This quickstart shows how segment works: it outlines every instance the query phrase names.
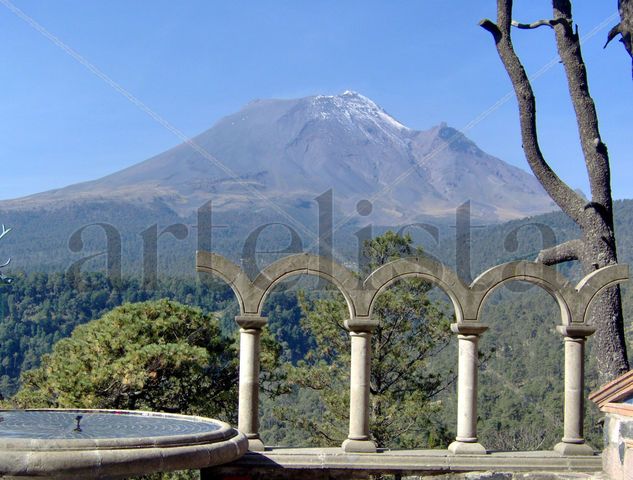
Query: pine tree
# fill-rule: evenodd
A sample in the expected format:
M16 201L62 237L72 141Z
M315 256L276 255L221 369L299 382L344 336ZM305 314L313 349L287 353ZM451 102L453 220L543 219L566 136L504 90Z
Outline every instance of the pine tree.
M449 327L451 316L446 313L443 304L431 301L428 294L432 286L420 279L410 278L399 282L380 295L373 313L380 321L372 339L371 407L371 431L379 447L438 447L449 441L445 426L437 423L435 412L442 406L434 398L451 380L450 376L430 373L429 360L449 343L450 335ZM314 391L318 398L318 411L307 413L304 405L290 405L278 409L278 415L309 435L313 443L324 445L338 445L346 436L349 411L349 371L350 357L349 336L343 325L347 311L346 305L340 294L332 291L317 299L310 299L304 294L300 299L304 314L302 325L307 335L313 335L315 345L295 367L290 368L289 379L294 386ZM368 267L372 269L398 258L423 254L419 248L413 248L411 236L400 236L390 231L365 243L364 251L369 260Z

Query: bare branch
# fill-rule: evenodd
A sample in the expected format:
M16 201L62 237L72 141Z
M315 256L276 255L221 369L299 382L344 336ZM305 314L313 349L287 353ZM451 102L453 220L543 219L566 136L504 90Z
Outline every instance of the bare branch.
M538 28L542 26L548 26L552 28L559 22L554 19L546 20L541 20L528 24L524 23L520 23L516 21L512 20L512 26L521 29L534 29Z
M621 40L630 56L632 60L632 77L633 75L633 0L619 0L619 11L621 19L621 28L620 28L622 37Z
M541 250L535 261L547 265L553 265L569 261L578 260L581 258L584 246L583 242L579 239L576 239L557 245L553 247Z
M8 234L11 230L11 228L7 229L3 223L2 227L2 231L0 233L0 239L1 239ZM4 275L0 272L0 283L11 283L11 279ZM0 269L1 269L9 265L12 259L8 259L5 263L0 265Z
M622 33L621 27L621 23L619 23L611 29L608 34L607 40L603 48L606 48L609 44L617 35Z
M514 50L511 38L512 14L512 0L498 0L498 20L496 24L489 20L484 20L479 24L492 34L500 57L513 85L519 106L522 142L526 158L534 174L550 196L576 223L580 223L583 214L584 200L558 177L545 160L540 148L536 123L536 106L535 97L529 80L522 64Z
M1 239L8 234L11 230L11 228L9 228L7 229L3 223L2 228L2 232L0 232L0 239Z
M605 44L605 48L618 34L621 35L620 41L621 41L632 60L632 77L633 75L633 0L618 0L618 7L621 21L619 24L612 28L608 35L607 41Z
M502 36L501 32L496 24L489 19L484 19L479 22L480 26L486 30L491 33L496 42L498 42L501 40Z

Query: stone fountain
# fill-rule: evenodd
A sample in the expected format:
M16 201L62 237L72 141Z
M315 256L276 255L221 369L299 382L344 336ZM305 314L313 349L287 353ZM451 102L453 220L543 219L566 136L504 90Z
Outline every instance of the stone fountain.
M225 463L240 458L248 449L248 439L226 423L211 419L193 416L136 411L36 409L32 410L0 410L0 477L5 478L26 479L30 478L81 479L115 479L157 472L204 468Z

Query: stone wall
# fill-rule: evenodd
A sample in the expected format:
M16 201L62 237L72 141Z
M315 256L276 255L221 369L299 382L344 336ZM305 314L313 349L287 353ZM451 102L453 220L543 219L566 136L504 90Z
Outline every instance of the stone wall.
M523 473L511 472L479 472L447 474L424 476L376 475L371 476L364 472L354 471L314 471L302 472L298 477L296 471L280 470L271 475L270 470L264 471L253 470L248 475L226 476L207 474L203 474L202 480L295 480L299 479L304 480L596 480L605 478L599 475L580 473L538 472Z
M477 455L456 455L444 450L388 450L375 453L347 453L336 447L307 449L305 448L267 448L264 452L249 452L243 457L229 464L203 470L202 480L373 480L582 480L601 478L602 460L600 456L563 456L553 451L527 452L496 452Z
M604 430L603 470L610 480L629 480L633 479L633 417L624 416L613 413L606 414Z
M435 476L418 476L402 477L402 480L596 480L602 478L593 474L573 473L534 472L528 473L504 472L471 472L473 473L443 475Z

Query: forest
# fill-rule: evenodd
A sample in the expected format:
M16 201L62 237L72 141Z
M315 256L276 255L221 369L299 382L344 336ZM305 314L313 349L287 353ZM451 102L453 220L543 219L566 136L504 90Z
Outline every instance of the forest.
M39 367L49 361L53 346L71 335L77 327L97 320L121 305L165 299L198 309L218 324L216 334L225 339L228 351L236 351L237 328L232 318L239 312L231 289L221 282L205 276L161 276L151 288L136 276L111 279L102 272L46 273L12 271L12 283L0 286L0 392L8 403L20 388L22 380L31 379ZM479 409L481 442L489 449L529 449L552 448L562 433L562 384L563 356L562 339L555 329L559 316L554 301L538 288L514 284L494 294L485 309L485 323L491 327L482 337ZM263 312L268 318L268 363L262 374L266 389L262 401L262 436L268 445L306 446L306 437L312 445L341 444L346 428L341 399L330 399L319 386L319 375L339 379L343 391L347 357L345 342L335 343L339 330L326 328L325 318L341 319L336 292L306 279L287 285L280 285L267 301ZM434 288L397 285L390 290L384 314L436 319L417 334L425 340L436 329L421 367L424 372L423 384L429 396L421 400L426 405L419 425L393 428L411 431L415 434L396 435L384 424L384 447L443 447L454 437L456 406L454 377L456 370L456 342L447 329L453 313L443 293ZM561 213L547 215L472 231L470 267L473 275L499 262L533 256L543 241L543 224L560 240L574 235L573 229ZM622 262L631 261L631 201L616 202L616 228ZM597 448L601 443L598 412L589 404L586 428L588 440ZM630 320L633 303L630 287L623 290L626 318ZM598 387L590 352L588 364L588 390ZM411 305L411 291L418 300L415 312L397 310L403 299ZM447 242L433 250L433 255L449 257L454 246ZM231 420L236 402L222 410L222 415ZM379 407L384 412L395 398L387 396ZM573 278L578 275L574 267L565 266L563 272ZM340 351L336 356L322 346L337 344ZM330 425L329 431L316 431L317 423ZM228 368L235 368L234 359L225 359ZM415 248L415 234L407 248Z

